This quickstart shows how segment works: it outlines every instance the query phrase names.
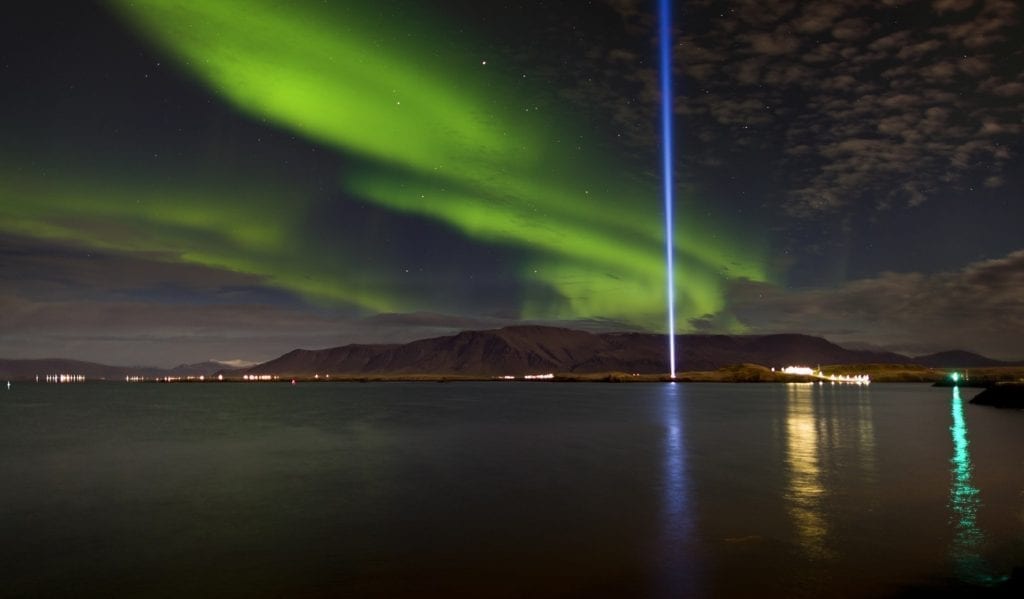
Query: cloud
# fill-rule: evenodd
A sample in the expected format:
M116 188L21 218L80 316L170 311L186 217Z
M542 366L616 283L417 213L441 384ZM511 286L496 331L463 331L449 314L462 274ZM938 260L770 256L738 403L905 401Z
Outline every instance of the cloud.
M933 9L940 14L952 11L962 11L972 6L975 2L975 0L935 0L933 3Z
M862 19L852 18L841 20L832 30L832 35L837 39L844 41L850 41L862 39L870 33L873 28L869 23Z
M973 50L984 48L1006 40L1005 30L1017 24L1017 14L1018 8L1014 0L985 0L978 14L965 20L953 24L935 28L934 32L944 35L951 41L962 43L966 47ZM943 0L938 0L935 4L939 4Z
M1012 0L940 1L913 7L894 0L883 3L844 0L831 2L739 2L725 9L715 2L684 2L675 59L685 78L679 86L685 95L676 101L689 151L682 156L694 166L742 162L758 151L788 185L779 201L785 214L802 220L838 217L867 205L886 210L923 208L939 193L952 198L990 177L1002 177L1020 157L1019 129L1024 83L1009 57L1021 55L1013 40L1022 38L1018 8ZM613 92L575 94L580 103L630 107L609 113L649 124L656 122L655 103L624 104ZM656 70L643 71L644 44L634 47L635 63L617 65L619 72L636 75L649 96L656 98ZM639 24L646 9L633 1L618 8L624 18ZM656 130L645 125L636 143L656 144ZM892 19L893 10L923 15L922 21ZM655 23L646 20L640 41L649 44Z
M637 326L613 319L522 320L518 313L469 315L426 312L370 314L310 304L301 298L272 287L259 277L198 265L167 263L160 256L118 254L0 235L0 358L75 358L117 365L172 366L212 359L229 364L249 364L270 359L296 348L323 348L355 343L399 343L466 330L490 329L528 322L596 331L636 330Z
M847 11L841 2L828 2L820 1L806 4L800 16L793 21L793 28L802 33L818 33L830 28L837 19Z
M926 206L942 182L944 193L964 191L988 177L1002 177L1011 161L1019 158L1019 112L1024 83L1007 58L1021 53L1011 40L1021 38L1017 6L1005 0L978 2L936 1L931 8L942 15L935 26L900 26L887 16L890 8L853 1L771 4L770 14L758 19L704 5L690 6L687 22L708 22L708 29L688 28L678 53L685 73L700 82L679 104L690 134L703 144L690 144L694 162L713 154L717 162L728 164L732 153L747 157L752 149L765 152L765 162L774 162L790 184L781 207L791 216L804 219L829 218L867 203L885 209Z
M955 271L933 273L884 273L876 277L850 281L838 287L789 290L769 284L737 281L727 294L728 311L753 333L797 332L820 335L840 344L868 344L911 354L921 354L951 349L964 349L1007 360L1024 360L1020 340L1024 335L1024 249L1000 258L977 261Z
M799 39L787 32L782 30L778 30L770 33L754 33L747 37L749 43L753 52L758 54L777 55L789 54L797 49L800 44Z
M119 365L171 366L202 361L209 358L257 361L269 359L296 347L338 345L345 337L345 323L352 317L320 314L314 310L255 303L215 304L120 300L100 298L85 300L46 300L4 293L0 298L0 344L7 358L36 358L69 357Z
M998 83L992 87L992 93L1002 97L1024 96L1024 83L1015 81L1014 82Z
M916 60L941 48L943 43L935 39L929 39L924 41L907 45L900 44L901 46L895 56L901 60ZM910 38L910 32L905 31L901 33L904 40Z
M212 357L253 361L273 357L299 344L310 342L330 345L340 339L344 323L355 315L341 310L330 311L310 305L297 296L275 288L259 277L205 266L167 262L161 256L142 253L125 255L0 235L0 347L7 358L73 357L115 364L170 366L201 361Z

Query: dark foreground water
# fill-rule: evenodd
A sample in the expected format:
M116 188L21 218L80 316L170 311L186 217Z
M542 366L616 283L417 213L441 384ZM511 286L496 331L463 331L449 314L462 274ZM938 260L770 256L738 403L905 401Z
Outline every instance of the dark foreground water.
M904 384L871 386L587 384L225 384L20 384L0 393L0 592L8 596L513 596L876 596L970 590L993 585L1024 563L1024 414L968 405L973 392Z

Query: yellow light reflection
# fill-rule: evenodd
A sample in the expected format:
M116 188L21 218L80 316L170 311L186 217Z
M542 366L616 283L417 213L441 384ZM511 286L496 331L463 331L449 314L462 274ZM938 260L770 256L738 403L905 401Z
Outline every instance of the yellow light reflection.
M787 385L787 413L786 426L787 436L786 459L789 475L786 497L791 515L797 528L797 537L809 555L820 558L829 556L825 541L829 530L822 510L825 491L822 479L820 440L814 406L814 384L791 383Z

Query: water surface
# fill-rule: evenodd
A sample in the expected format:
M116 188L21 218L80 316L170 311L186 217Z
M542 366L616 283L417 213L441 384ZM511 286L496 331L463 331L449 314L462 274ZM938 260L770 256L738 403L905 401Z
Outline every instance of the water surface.
M918 386L583 384L523 383L225 384L18 384L0 396L0 558L6 572L2 595L284 596L435 595L489 596L872 596L992 586L1024 562L1024 415L967 404L974 392Z

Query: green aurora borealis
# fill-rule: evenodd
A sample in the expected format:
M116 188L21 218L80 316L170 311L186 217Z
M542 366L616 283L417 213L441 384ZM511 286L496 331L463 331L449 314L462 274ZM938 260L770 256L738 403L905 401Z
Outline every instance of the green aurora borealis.
M200 356L264 361L289 348L401 341L531 322L594 331L667 330L656 2L644 0L547 1L271 0L83 0L63 4L12 4L0 35L0 351L0 357L76 356L122 364L141 360L173 366ZM888 349L912 356L958 347L1009 360L1019 359L1024 258L1018 223L1022 219L1024 14L1013 0L908 3L812 2L727 3L673 2L674 273L678 332L818 335L837 343Z
M612 135L573 118L573 108L544 87L474 48L470 34L453 41L451 25L434 17L391 19L372 2L351 2L337 8L269 2L189 2L158 0L113 2L110 6L140 37L203 86L211 96L246 117L337 155L337 188L349 202L363 202L392 213L435 223L446 235L466 238L474 247L498 249L506 261L503 275L519 281L518 318L537 320L607 319L641 328L663 330L664 299L661 209L651 147L651 165L615 144ZM368 264L362 257L378 250L337 239L325 245L306 230L321 204L310 189L277 181L274 174L184 163L179 166L191 172L154 183L143 173L72 172L48 179L8 172L6 193L32 202L3 201L2 226L7 233L74 243L114 252L148 252L158 260L180 261L260 276L266 283L322 304L354 307L364 312L451 311L440 293L422 293L400 278L401 264ZM723 287L731 277L767 281L766 251L756 235L727 225L705 209L710 199L683 188L676 218L677 292L679 320L721 315ZM470 308L486 314L494 308L478 304Z

